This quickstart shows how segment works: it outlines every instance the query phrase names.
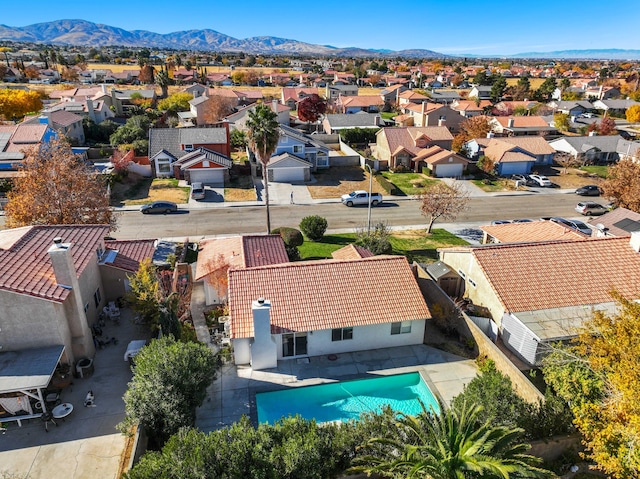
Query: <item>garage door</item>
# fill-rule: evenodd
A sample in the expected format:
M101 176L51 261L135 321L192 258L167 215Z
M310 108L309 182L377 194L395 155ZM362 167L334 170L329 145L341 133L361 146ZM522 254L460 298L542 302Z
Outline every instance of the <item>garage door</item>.
M272 169L273 173L273 182L304 182L304 173L305 168L301 167L297 168L276 168Z
M528 162L508 162L506 163L502 163L501 167L500 172L502 176L506 176L514 174L524 174L528 173Z
M191 183L196 182L201 182L205 184L219 186L224 186L224 169L220 168L215 169L193 169L189 170Z
M457 177L462 176L463 168L463 164L437 164L436 167L436 177Z

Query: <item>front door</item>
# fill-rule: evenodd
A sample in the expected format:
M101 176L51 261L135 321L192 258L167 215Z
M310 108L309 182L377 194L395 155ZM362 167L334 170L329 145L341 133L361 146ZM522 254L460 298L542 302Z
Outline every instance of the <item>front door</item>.
M307 335L306 331L301 333L286 333L282 335L282 343L283 357L289 357L307 355Z

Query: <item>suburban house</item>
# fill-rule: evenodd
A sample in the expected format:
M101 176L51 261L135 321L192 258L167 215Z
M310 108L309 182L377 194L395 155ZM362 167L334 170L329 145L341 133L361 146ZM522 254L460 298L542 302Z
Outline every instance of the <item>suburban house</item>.
M466 119L449 107L443 104L423 102L419 104L413 103L406 104L401 107L404 114L394 118L397 124L404 126L426 127L431 126L446 126L454 135L460 131L460 124Z
M476 85L478 86L473 86L467 96L469 98L479 98L482 100L491 100L491 92L492 86Z
M24 124L46 124L60 135L66 137L71 140L74 145L81 146L85 144L85 138L83 126L83 117L74 113L63 110L44 110L40 116L35 116L24 120Z
M326 87L325 97L329 102L333 102L337 100L340 95L347 97L350 96L358 96L358 86L354 84L328 84Z
M438 178L447 177L459 178L463 175L464 171L469 164L469 160L454 152L437 146L434 146L424 149L413 158L415 171L419 171L424 167L428 168L430 175Z
M548 103L549 107L553 108L554 112L567 114L571 117L577 117L584 113L591 112L594 108L592 103L588 101L584 100L578 101L556 101L558 100Z
M314 94L318 94L318 88L294 87L283 87L282 90L280 103L287 106L292 110L296 110L298 102Z
M322 122L323 129L326 134L335 134L340 132L340 130L356 128L378 128L382 126L381 114L360 112L355 114L330 114L324 115Z
M589 136L580 136L572 137L566 136L549 142L549 145L558 152L565 152L571 154L574 158L591 162L613 162L619 159L618 146L620 141L624 141L620 135L613 135L603 136L591 135Z
M190 184L194 182L200 182L207 185L224 186L229 179L229 171L232 166L232 161L229 157L203 147L199 147L190 152L186 153L171 164L174 178L184 179Z
M398 106L401 107L405 105L412 104L420 104L429 101L429 97L412 90L406 90L398 95Z
M536 136L521 137L481 138L471 140L465 144L466 153L472 158L477 158L484 155L495 162L497 174L503 176L515 174L529 174L536 165L551 165L556 152L544 138Z
M424 339L425 322L432 317L419 288L412 270L405 257L395 256L376 256L344 260L325 260L290 263L229 270L229 299L230 335L234 348L236 364L250 364L254 370L276 367L278 360L299 358L405 345L421 344ZM381 279L386 283L384 288L379 287Z
M379 93L384 103L388 103L395 104L399 103L399 95L409 89L403 84L396 84L385 88Z
M483 244L535 242L556 240L571 241L586 239L587 236L573 229L552 221L546 220L520 223L511 223L479 226L483 233Z
M476 116L482 115L486 111L485 109L491 106L491 102L488 100L481 100L477 102L473 100L458 100L451 103L451 109L457 112L465 118L470 118Z
M587 88L583 91L584 97L588 99L605 100L611 100L609 99L620 97L621 93L619 89L615 87L600 85L602 86L596 87L591 87Z
M597 100L593 102L593 108L600 110L610 115L619 116L623 116L628 108L634 105L640 105L640 102L632 100L625 99L617 100Z
M225 122L204 127L178 128L150 128L149 133L149 160L156 177L170 177L174 175L172 163L198 148L203 148L229 158L230 154L229 125ZM211 166L216 170L217 166Z
M244 131L245 130L249 112L254 111L256 107L253 105L242 108L226 117L224 120L229 122L233 128ZM276 119L279 124L289 126L290 122L290 107L274 100L270 103L266 103L277 116Z
M141 260L153 254L153 241L110 242L102 239L109 234L109 225L40 225L0 231L0 342L4 352L64 345L63 362L72 364L81 357L92 358L95 352L91 327L107 302L121 296L128 288L127 274L136 271Z
M264 99L261 90L241 90L217 88L209 88L207 95L209 97L222 97L227 98L232 102L233 106L244 106L256 103L258 101Z
M619 140L616 149L617 153L620 160L628 159L636 162L640 161L640 140L632 141L623 139Z
M595 237L629 237L635 231L640 231L640 214L626 208L619 207L600 216L592 218L587 222L594 227Z
M420 171L420 159L416 159L430 147L437 146L446 150L450 150L454 135L444 126L427 127L382 128L376 134L376 143L374 147L374 155L380 162L384 162L390 169L402 165L414 171Z
M224 238L218 238L202 241L199 246L199 251L194 280L199 281L204 280L205 303L209 305L226 303L228 299L227 278L227 269L249 268L289 262L284 243L280 235L244 235Z
M566 241L551 241L460 247L439 250L440 260L458 274L464 282L465 296L471 300L476 308L484 308L490 315L506 346L529 365L538 365L547 350L544 345L574 337L585 319L590 318L594 311L615 312L615 304L610 294L613 289L628 298L638 299L640 289L640 233L633 232L630 237Z
M492 117L489 121L491 130L495 135L502 136L544 136L548 134L557 132L556 128L549 125L549 124L542 116L519 116L499 117Z
M33 124L23 123L16 125L0 125L0 178L7 178L16 176L18 173L18 168L25 156L25 152L30 148L37 147L58 137L57 132L47 125L39 122Z
M288 126L280 125L280 135L277 147L268 164L267 171L269 181L280 182L304 182L310 180L310 173L320 169L329 167L329 148L323 143L317 140L312 135L308 135Z
M447 105L460 100L460 96L458 92L454 91L449 91L431 90L429 93L431 100L436 103L446 104Z
M342 113L347 114L353 114L362 111L370 113L375 113L379 112L383 105L382 99L377 95L369 95L365 96L339 96L336 100L336 109Z
M115 110L116 116L123 116L134 107L136 106L136 96L144 100L150 101L152 105L155 105L157 98L155 90L151 89L135 90L119 90L112 87L111 92L112 104Z

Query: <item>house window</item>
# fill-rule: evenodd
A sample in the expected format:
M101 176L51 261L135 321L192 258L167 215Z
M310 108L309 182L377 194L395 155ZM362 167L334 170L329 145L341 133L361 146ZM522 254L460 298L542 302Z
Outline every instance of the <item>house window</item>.
M395 322L391 324L391 333L392 335L403 334L407 334L411 332L411 321L403 321L401 322Z
M171 166L169 162L160 162L159 160L158 165L158 172L161 173L170 173L171 171Z
M94 301L96 309L100 304L101 302L101 297L100 288L98 288L95 292L93 296L94 296Z
M184 147L184 151L190 152L188 151L193 151L193 144L185 144Z
M332 330L332 341L338 341L349 340L353 339L353 327L347 328L338 328Z
M296 153L301 153L303 150L303 146L301 145L294 145L293 148L293 152Z
M86 304L85 302L84 309L85 314L88 310L89 308L89 303L87 302Z

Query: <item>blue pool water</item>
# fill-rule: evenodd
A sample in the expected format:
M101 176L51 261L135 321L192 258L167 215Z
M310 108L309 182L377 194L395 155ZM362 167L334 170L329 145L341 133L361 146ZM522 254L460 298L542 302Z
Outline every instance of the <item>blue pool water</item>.
M438 402L419 374L416 372L404 374L310 386L256 394L256 400L258 419L260 423L273 423L285 416L292 416L298 414L307 419L314 419L318 422L345 421L358 418L364 412L380 412L383 405L388 405L394 410L410 415L418 415L422 410L418 397L427 410L439 411Z

